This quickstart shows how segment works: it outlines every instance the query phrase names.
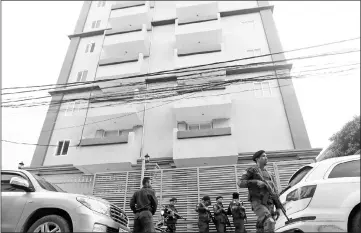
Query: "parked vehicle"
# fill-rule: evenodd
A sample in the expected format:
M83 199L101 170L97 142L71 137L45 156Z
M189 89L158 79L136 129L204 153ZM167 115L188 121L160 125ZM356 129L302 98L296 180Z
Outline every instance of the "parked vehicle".
M310 164L299 169L291 178L286 189L281 192L280 199L285 208L290 221L286 223L287 220L282 213L276 223L276 232L332 232L336 231L341 232L360 232L360 155L349 156L333 158Z
M43 178L23 170L1 170L2 211L1 218L2 222L1 227L1 231L6 232L129 232L128 223L128 219L124 211L120 208L103 199L78 194L66 193L55 185L48 182Z

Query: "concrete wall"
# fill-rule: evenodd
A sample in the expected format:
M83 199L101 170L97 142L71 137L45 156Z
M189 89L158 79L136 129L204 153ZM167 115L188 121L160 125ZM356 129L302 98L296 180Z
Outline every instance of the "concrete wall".
M255 151L260 149L269 150L288 150L294 148L284 105L277 81L271 81L272 95L268 97L256 97L253 88L253 83L233 85L223 90L205 91L191 97L214 95L223 95L232 102L232 113L229 120L219 120L214 124L218 127L232 127L232 136L208 138L187 139L178 143L178 139L173 135L177 125L173 111L174 103L165 104L168 100L157 100L146 104L147 109L144 122L143 154L148 153L152 158L171 157L177 152L176 157L213 157L227 154L225 148L230 148L229 155L234 160L236 153ZM222 28L222 51L213 53L179 57L175 55L175 25L171 24L160 26L155 26L148 32L150 40L150 57L146 57L140 62L127 63L98 67L99 58L101 53L104 35L81 38L69 77L70 82L75 79L78 71L89 69L87 81L128 73L139 73L154 72L189 66L253 56L248 50L259 49L263 55L270 52L260 12L247 14L222 17L220 21ZM56 147L49 148L43 165L68 164L88 164L120 162L133 162L139 157L143 133L143 127L134 127L134 137L132 143L117 145L110 145L82 148L71 147L67 156L54 156ZM59 140L70 139L72 145L79 143L82 136L91 137L98 127L94 124L84 127L75 127L85 123L86 110L78 112L76 116L66 116L60 112L54 127L56 129L68 127L68 129L54 130L49 144L56 145ZM156 1L153 13L153 21L176 18L175 2L166 2ZM85 32L93 20L99 19L103 20L110 15L110 1L105 8L97 8L97 2L93 2L85 24ZM257 7L257 2L229 2L219 2L219 11L229 11ZM273 73L259 72L257 73L227 76L226 79L244 79ZM85 45L93 40L96 44L95 52L85 54ZM255 60L238 61L232 64L243 64L252 62L271 61L271 57L265 57ZM136 105L136 109L142 111L143 105ZM123 105L113 105L121 111ZM75 95L67 95L63 98L74 98ZM195 103L201 99L192 98ZM210 141L213 147L206 147ZM84 93L83 96L89 96L89 93ZM201 22L198 27L203 27ZM179 99L179 96L171 99ZM235 146L230 147L229 143ZM124 152L128 153L125 157Z

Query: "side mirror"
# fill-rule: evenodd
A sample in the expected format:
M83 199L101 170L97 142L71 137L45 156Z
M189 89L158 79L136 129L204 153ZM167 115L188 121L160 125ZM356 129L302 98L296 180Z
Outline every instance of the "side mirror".
M28 181L22 178L16 177L12 177L10 181L10 185L16 188L22 189L26 191L29 191L30 189L30 185Z

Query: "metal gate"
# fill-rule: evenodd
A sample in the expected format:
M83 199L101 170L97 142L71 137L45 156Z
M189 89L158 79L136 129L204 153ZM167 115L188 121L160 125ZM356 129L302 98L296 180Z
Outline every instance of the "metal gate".
M175 197L178 199L177 208L180 214L188 219L186 220L178 220L177 229L178 232L198 232L197 221L197 215L195 208L197 204L204 195L209 195L213 204L217 196L223 196L225 207L229 204L232 199L232 193L238 191L241 199L244 203L247 211L248 219L248 223L245 224L248 231L255 231L256 217L251 210L250 204L247 200L248 194L248 190L238 188L236 184L238 177L240 177L247 167L255 165L253 164L241 164L226 166L198 167L194 168L181 168L154 170L147 170L144 175L152 177L153 188L156 192L159 204L158 209L154 218L155 223L160 219L160 211L161 205L168 204L171 197ZM103 198L117 205L125 210L130 220L130 227L132 228L134 215L131 211L129 205L130 199L135 191L139 189L141 176L140 171L97 173L94 180L93 195L99 197ZM291 175L301 167L305 165L313 162L313 160L295 160L293 161L269 163L268 169L275 174L279 191L285 187ZM216 232L214 225L210 223L210 228L211 232ZM228 230L234 230L233 228Z

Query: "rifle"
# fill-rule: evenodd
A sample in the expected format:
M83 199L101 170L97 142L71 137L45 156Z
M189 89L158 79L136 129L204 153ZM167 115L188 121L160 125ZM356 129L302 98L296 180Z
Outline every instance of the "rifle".
M271 196L272 200L276 202L277 206L281 207L280 208L287 220L288 223L290 220L286 213L286 211L281 202L277 193L274 192L272 188L271 188L269 184L263 177L263 176L259 170L257 169L259 173L261 180L262 181L264 182L267 189ZM276 221L278 218L277 216L277 218Z
M178 219L182 219L187 220L186 218L180 215L176 212L172 210L174 214ZM162 206L164 210L164 212L169 213L170 212L168 207L167 206L163 206L162 204Z
M226 220L226 224L227 226L231 226L229 219L227 215L227 210L226 213L220 213L223 214L225 216ZM217 203L216 205L219 207L219 206Z

